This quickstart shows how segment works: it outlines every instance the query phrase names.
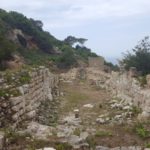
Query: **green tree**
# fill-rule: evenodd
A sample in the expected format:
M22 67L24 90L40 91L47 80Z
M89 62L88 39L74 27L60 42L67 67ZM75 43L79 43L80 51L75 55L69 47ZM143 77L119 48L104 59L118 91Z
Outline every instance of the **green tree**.
M123 64L127 70L131 67L136 67L138 71L139 71L143 74L141 75L145 75L149 73L150 73L150 62L149 64L150 60L150 43L148 35L147 37L146 37L142 40L140 41L138 45L135 46L132 50L132 52L126 52L128 53L124 54L124 58L120 61L122 65Z
M0 68L3 68L2 63L3 60L10 60L12 58L12 54L14 53L16 49L15 44L14 44L2 36L0 36Z
M87 39L81 38L77 38L73 36L68 36L65 40L64 38L64 42L69 45L72 46L76 43L78 43L82 45L87 41Z
M77 61L76 63L76 59L73 51L69 46L64 46L62 49L63 53L60 57L58 64L58 67L63 68L70 68L72 66L76 65Z

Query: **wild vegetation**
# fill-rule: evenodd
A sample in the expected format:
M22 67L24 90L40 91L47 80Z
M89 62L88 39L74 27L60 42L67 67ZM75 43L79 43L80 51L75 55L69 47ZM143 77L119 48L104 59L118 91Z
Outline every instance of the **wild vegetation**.
M128 51L128 52L124 54L124 58L121 60L121 64L125 66L125 70L126 68L127 70L131 67L136 67L139 72L143 75L149 74L150 72L150 63L148 63L150 60L150 43L149 38L148 36L143 39L133 48L131 52Z
M12 11L8 12L4 10L0 9L0 43L1 41L0 50L0 69L4 69L3 63L2 62L6 60L9 60L13 58L13 54L16 53L24 57L26 64L33 65L38 65L42 63L42 65L47 65L47 67L50 63L50 62L60 68L71 68L69 67L78 65L78 60L82 60L86 63L89 56L92 56L96 57L97 55L83 45L86 40L87 42L87 39L81 38L77 38L72 36L68 36L65 40L61 41L57 39L48 32L43 30L43 23L39 20L35 20L27 17L20 13ZM10 35L10 33L12 33L14 29L19 29L25 35L23 36L17 33L17 37L20 44L11 40ZM28 41L25 36L30 37L32 44L36 45L35 48L30 49L28 46ZM75 48L72 46L77 43L81 44L79 45Z

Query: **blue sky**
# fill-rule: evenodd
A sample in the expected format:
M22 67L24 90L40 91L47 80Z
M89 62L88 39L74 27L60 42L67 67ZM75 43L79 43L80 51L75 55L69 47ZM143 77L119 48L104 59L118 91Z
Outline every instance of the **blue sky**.
M28 17L40 20L44 23L44 29L48 31L57 38L62 40L69 35L86 38L88 39L86 46L90 48L95 52L100 55L104 56L106 59L113 60L116 58L120 58L122 55L121 53L131 49L145 36L150 35L150 0L95 0L27 0L23 1L19 0L12 0L8 1L4 0L0 0L1 8L10 11L10 10L17 11L22 13Z

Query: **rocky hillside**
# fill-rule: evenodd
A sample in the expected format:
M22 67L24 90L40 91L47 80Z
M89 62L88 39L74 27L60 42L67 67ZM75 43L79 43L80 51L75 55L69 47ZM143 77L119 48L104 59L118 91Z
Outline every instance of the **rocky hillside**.
M82 45L85 41L87 41L81 38L77 38L70 36L69 36L65 40L61 41L57 39L48 32L43 30L43 23L39 20L35 20L31 18L28 18L22 14L14 11L7 12L4 10L0 9L0 65L0 69L11 68L17 68L22 65L24 64L33 65L44 65L59 68L69 68L72 66L77 66L82 63L82 64L86 64L87 62L88 56L97 56L96 54L91 52L91 50L87 48ZM81 45L77 45L75 49L70 43L75 42L73 43L79 42ZM68 41L69 38L69 42Z

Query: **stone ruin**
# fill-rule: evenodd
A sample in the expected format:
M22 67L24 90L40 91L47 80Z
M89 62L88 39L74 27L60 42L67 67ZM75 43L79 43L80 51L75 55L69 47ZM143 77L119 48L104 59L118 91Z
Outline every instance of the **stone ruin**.
M104 70L104 58L101 56L97 57L89 57L88 59L89 63L89 67L96 68L100 70Z
M26 120L30 120L32 121L36 119L36 116L39 108L41 104L41 102L46 101L51 101L53 105L55 101L55 96L56 98L59 94L58 85L59 84L59 80L58 76L51 74L48 69L44 67L40 67L38 68L33 70L29 72L31 79L29 83L20 86L15 88L19 90L19 96L11 96L5 100L4 97L0 96L0 127L6 127L10 126L14 128L16 128L18 125ZM1 81L1 85L8 86L2 78L0 80ZM14 80L16 80L15 78L14 76Z

